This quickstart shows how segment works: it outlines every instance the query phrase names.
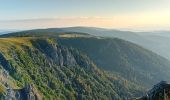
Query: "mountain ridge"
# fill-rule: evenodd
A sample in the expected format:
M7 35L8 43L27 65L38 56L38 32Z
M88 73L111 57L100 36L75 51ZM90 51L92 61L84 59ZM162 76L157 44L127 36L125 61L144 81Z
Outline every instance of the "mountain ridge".
M157 42L151 40L146 34L157 35L155 34L160 33L159 31L157 32L139 32L123 31L111 29L107 29L94 27L83 27L79 26L81 27L73 27L57 28L39 29L35 30L31 30L19 32L16 33L23 33L21 34L30 33L43 33L41 34L48 33L54 34L63 33L73 33L75 32L77 34L85 33L93 36L104 37L114 38L118 38L129 41L130 42L134 43L152 51L170 60L170 55L167 55L169 51L168 45L167 47L162 47L161 45L166 45L164 44L166 43L159 42L160 45L159 45L157 45ZM1 37L9 37L15 36L15 32L14 34L5 34L0 36ZM166 31L166 34L168 34L168 31ZM162 34L163 32L161 30ZM18 35L21 36L23 35Z
M23 88L25 83L33 83L38 90L38 91L42 93L44 99L50 98L51 99L57 98L60 99L94 99L92 98L99 99L118 99L129 98L134 97L142 93L142 87L137 86L136 84L129 81L117 75L117 76L108 73L99 69L87 56L80 52L71 48L64 47L56 44L55 40L51 39L43 38L18 38L6 38L0 39L0 45L4 48L0 50L5 60L0 60L0 65L2 70L6 70L12 78L14 82L19 88ZM7 69L3 63L7 63ZM13 97L16 98L18 97Z

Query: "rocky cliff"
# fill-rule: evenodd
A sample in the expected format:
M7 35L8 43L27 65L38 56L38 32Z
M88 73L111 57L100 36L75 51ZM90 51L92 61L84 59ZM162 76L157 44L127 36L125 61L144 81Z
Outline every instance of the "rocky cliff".
M146 94L147 95L143 97L138 100L170 100L170 84L165 81L161 81L161 82L153 86L153 88L149 90Z
M28 84L22 89L11 89L13 88L7 89L7 93L4 98L6 99L4 100L14 100L12 99L21 100L42 100L41 96L39 94L32 84Z

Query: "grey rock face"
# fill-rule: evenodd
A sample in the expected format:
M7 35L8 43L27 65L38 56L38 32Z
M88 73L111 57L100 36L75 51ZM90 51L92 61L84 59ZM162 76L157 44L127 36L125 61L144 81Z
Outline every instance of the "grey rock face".
M50 60L51 58L52 63L54 63L60 66L75 66L77 64L75 59L74 56L74 54L73 56L69 49L62 46L53 45L48 43L47 42L42 40L42 41L41 40L34 42L33 40L33 44L38 50L39 51L45 54L45 56L49 58Z
M4 67L4 69L9 70L11 70L10 66L8 62L5 58L1 52L0 54L0 65Z
M54 46L56 47L51 48L51 50L48 50L51 52L45 54L53 60L50 61L54 61L52 62L60 66L70 66L71 67L76 65L77 64L73 54L72 54L68 48L63 47L59 46Z
M28 100L39 100L38 97L38 96L33 86L34 85L29 84L27 85L26 85L24 89L25 95L25 97L24 98Z
M8 89L7 92L6 96L6 100L14 100L12 99L21 100L41 100L40 96L39 95L33 86L34 85L29 84L27 85L22 89Z
M138 100L170 100L170 84L165 81L161 81L161 82L153 86L153 88L147 92L146 96L143 97Z

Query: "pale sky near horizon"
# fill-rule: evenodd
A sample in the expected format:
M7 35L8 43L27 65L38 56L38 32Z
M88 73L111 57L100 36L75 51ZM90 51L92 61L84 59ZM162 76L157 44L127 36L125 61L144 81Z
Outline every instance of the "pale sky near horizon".
M0 29L25 29L40 28L59 27L82 26L88 26L99 27L119 29L138 30L170 30L170 0L0 0Z

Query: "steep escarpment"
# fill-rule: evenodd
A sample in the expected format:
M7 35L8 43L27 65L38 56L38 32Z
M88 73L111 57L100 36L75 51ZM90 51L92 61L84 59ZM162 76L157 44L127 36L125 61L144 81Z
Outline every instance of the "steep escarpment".
M17 98L15 99L24 98L28 98L32 97L36 100L36 98L51 99L89 99L87 100L94 99L125 99L134 97L142 93L143 88L119 76L119 75L106 72L98 68L86 55L79 51L72 48L64 47L66 46L58 45L53 39L37 38L4 38L0 40L0 65L2 70L8 73L6 77L0 82L2 84L3 90L1 95L8 97L9 90L13 91L14 95L10 95L11 98ZM25 97L25 93L31 94ZM7 80L4 84L4 80ZM31 84L33 85L26 85Z

